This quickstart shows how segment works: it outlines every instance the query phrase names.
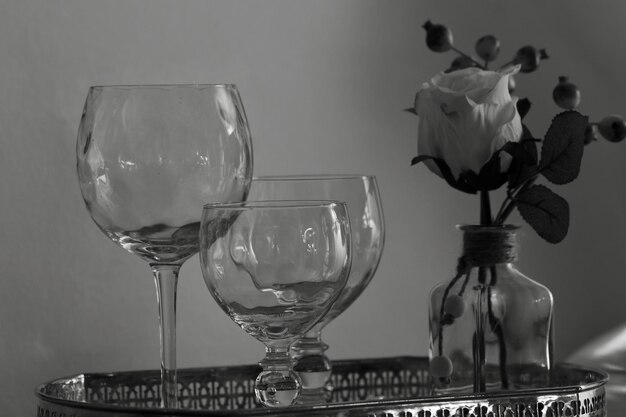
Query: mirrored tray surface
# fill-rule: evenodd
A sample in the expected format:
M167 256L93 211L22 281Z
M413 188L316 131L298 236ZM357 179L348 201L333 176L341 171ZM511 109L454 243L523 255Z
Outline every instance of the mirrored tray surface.
M81 374L52 381L36 388L38 417L145 416L265 416L269 415L418 417L506 417L574 416L597 417L606 416L605 384L608 376L601 371L565 364L556 365L550 386L545 388L458 396L432 396L429 382L427 357L395 357L373 359L333 361L332 382L335 388L328 404L313 407L296 406L279 409L264 408L256 400L254 394L254 381L261 368L255 365L184 369L179 370L180 406L176 409L165 410L160 408L160 371L140 371Z

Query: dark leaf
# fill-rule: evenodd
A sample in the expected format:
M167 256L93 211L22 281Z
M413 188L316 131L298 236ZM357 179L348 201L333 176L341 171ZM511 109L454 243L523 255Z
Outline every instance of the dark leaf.
M468 184L462 180L462 174L457 182L456 179L452 173L446 162L442 159L426 155L420 155L413 158L410 165L415 165L421 162L424 162L428 160L432 160L437 166L442 176L447 183L451 186L456 189L467 193L474 194L477 192L477 189Z
M566 111L556 116L552 121L544 140L541 153L541 159L539 168L543 175L550 181L556 184L565 184L574 180L579 175L584 148L585 132L588 122L588 118L575 111Z
M534 137L526 125L522 124L522 135L519 142L524 152L523 155L523 159L524 164L534 166L538 165L538 158L537 143L542 141Z
M528 98L518 99L516 106L519 115L522 120L528 113L531 107L531 102Z
M509 182L508 189L515 189L521 185L524 181L537 174L537 163L538 158L537 145L538 139L534 139L526 126L522 124L523 130L522 136L519 142L508 142L502 149L502 151L509 153L512 159L509 169L507 173Z
M499 188L506 180L506 173L500 172L502 171L502 167L500 154L501 150L494 153L491 157L488 162L484 164L479 173L479 179L484 182L489 182L498 183L497 188Z
M416 108L407 108L403 110L403 111L416 115L418 114L416 110L414 109Z
M472 187L480 191L489 191L499 189L507 180L507 176L506 172L501 172L500 151L494 153L488 162L483 165L478 175L470 171L464 173L464 180Z
M563 240L567 234L569 226L569 206L566 200L559 196L543 185L534 185L522 191L515 198L516 205L523 219L544 239L550 243L557 243Z
M414 157L411 162L411 165L415 165L421 162L423 162L427 160L432 160L437 159L431 156L425 155L420 155Z

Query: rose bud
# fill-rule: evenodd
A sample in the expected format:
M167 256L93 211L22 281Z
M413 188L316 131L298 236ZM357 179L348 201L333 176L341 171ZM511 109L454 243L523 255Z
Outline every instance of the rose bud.
M510 94L511 94L515 91L517 84L516 86L516 81L514 77L514 76L510 75L509 78L508 89Z
M469 68L449 73L440 73L421 86L417 102L417 111L419 116L418 137L418 155L430 156L444 160L456 180L463 172L470 171L478 174L487 161L509 141L519 141L522 133L522 123L516 107L517 98L512 98L508 90L509 78L519 70L518 66L506 68L503 72L486 71L476 68ZM425 160L427 167L439 176L443 176L435 162L431 160ZM501 172L505 172L509 165L505 163L501 167Z

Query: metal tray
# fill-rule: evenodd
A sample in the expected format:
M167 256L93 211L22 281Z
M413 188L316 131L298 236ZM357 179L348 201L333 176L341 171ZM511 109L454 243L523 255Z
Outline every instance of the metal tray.
M140 371L100 374L81 374L52 381L36 387L37 417L68 417L205 416L286 416L291 415L318 416L427 417L545 417L576 416L595 417L606 416L605 384L608 378L604 372L561 363L555 367L551 385L546 388L454 396L432 396L428 373L428 359L423 357L395 357L361 360L346 360L333 362L332 382L335 388L328 404L310 407L296 406L279 409L263 408L255 399L253 385L260 368L255 365L184 369L178 371L180 409L160 409L160 371Z

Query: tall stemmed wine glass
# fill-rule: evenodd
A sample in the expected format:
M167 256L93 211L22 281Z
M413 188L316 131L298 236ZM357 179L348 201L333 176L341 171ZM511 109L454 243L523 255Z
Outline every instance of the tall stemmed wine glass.
M251 139L243 106L236 85L152 85L91 87L87 96L77 138L77 168L81 191L90 215L101 230L112 240L149 263L155 279L158 300L161 347L161 405L166 408L177 407L176 360L176 291L179 270L182 264L198 250L199 228L203 205L210 202L237 201L245 199L251 182L253 157Z
M311 328L329 309L345 285L349 273L351 257L351 240L348 214L344 203L325 201L281 201L249 202L245 203L206 205L202 216L200 251L201 267L205 281L213 297L224 311L247 333L266 345L266 357L259 363L263 369L255 381L255 394L262 404L272 407L291 405L297 399L302 381L292 369L293 362L289 350L293 341Z
M384 218L376 178L369 175L313 175L311 176L275 176L254 178L248 198L252 200L309 199L324 199L337 200L346 202L351 224L353 245L352 268L345 287L327 314L310 330L292 345L292 353L297 360L295 368L302 379L303 387L299 402L305 404L315 404L324 402L328 392L332 387L329 382L332 369L332 364L324 353L328 346L322 341L321 334L323 328L348 308L360 295L372 279L380 260L384 244Z

